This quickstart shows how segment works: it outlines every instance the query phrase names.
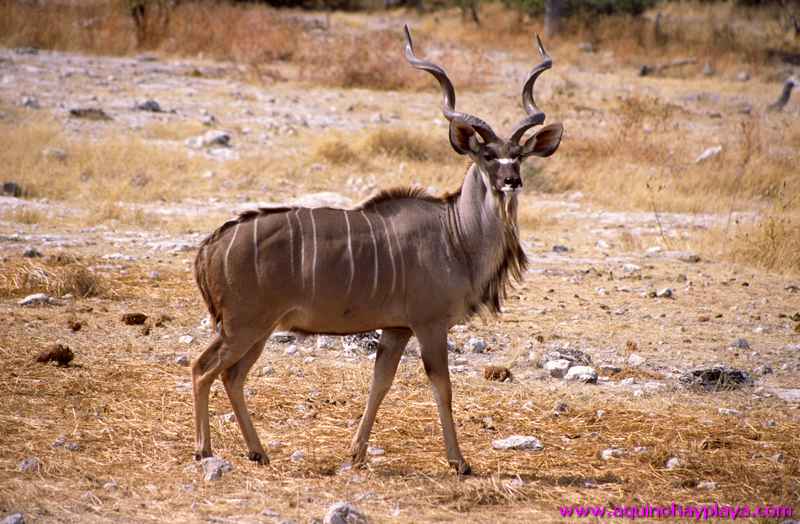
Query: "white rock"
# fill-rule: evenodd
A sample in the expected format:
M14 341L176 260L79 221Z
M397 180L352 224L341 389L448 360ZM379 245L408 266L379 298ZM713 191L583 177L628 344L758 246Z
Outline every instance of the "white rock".
M735 417L741 416L741 412L738 410L730 408L718 408L718 412L720 415L727 416L737 416Z
M192 336L187 334L187 335L180 336L178 340L179 343L187 345L191 344L195 340Z
M548 361L543 365L544 369L548 371L551 377L558 378L563 378L567 372L570 367L571 361L564 359L557 359Z
M0 519L0 524L25 524L24 516L20 513L15 513L8 515L1 520Z
M323 335L318 336L316 341L316 345L318 349L333 349L336 344L336 340L334 337Z
M622 268L623 272L631 274L632 273L636 273L641 271L641 267L635 264L631 263L627 263L622 266Z
M713 490L717 488L716 482L712 481L704 481L699 483L698 483L697 487L698 489L709 490Z
M662 288L656 292L656 297L659 298L673 298L673 290L670 288Z
M18 305L25 307L29 307L41 305L52 304L56 304L57 301L45 293L37 293L29 295L22 299L18 301Z
M188 354L181 354L177 356L176 355L175 362L176 364L182 366L189 366L191 362L191 360Z
M800 402L800 389L788 389L776 388L771 391L779 398L787 402Z
M627 364L632 367L638 367L645 363L645 359L639 355L635 353L634 353L629 356L627 360Z
M514 450L537 451L544 449L542 443L536 438L532 436L526 436L515 435L502 439L493 440L492 445L493 449L500 450Z
M268 376L272 376L270 375L274 374L274 370L272 366L266 365L268 366L264 366L259 370L258 375L263 377Z
M232 412L221 415L220 418L224 423L231 423L236 421L236 418L235 413Z
M603 410L597 410L596 413L596 417L599 418L603 418L605 415L605 411Z
M367 454L371 456L382 456L385 454L385 450L383 448L377 447L369 446L367 450Z
M315 358L312 356L308 356L303 359L303 363L305 364L309 364L313 362L314 362Z
M624 449L618 448L609 448L602 451L600 455L602 459L607 461L613 458L618 458L624 456Z
M669 470L673 470L681 465L681 462L679 458L675 457L672 457L668 459L666 463L665 468Z
M482 338L472 337L467 340L466 347L467 351L471 353L484 353L487 347L486 343Z
M597 383L597 374L593 367L587 366L574 366L569 368L565 376L565 380L574 380L587 383Z
M296 344L291 344L285 349L284 354L287 356L293 356L297 354L299 350Z
M706 149L695 159L695 163L701 163L708 160L716 157L720 154L722 150L722 145L718 146L710 147Z
M299 462L305 459L305 453L301 450L296 450L291 454L290 459L293 462Z
M202 460L201 463L204 473L204 477L206 481L215 481L221 479L224 473L232 471L233 467L231 463L223 459L215 457L207 457Z
M600 239L595 244L597 248L602 250L609 249L610 247L609 243L607 241Z
M195 149L199 149L214 146L221 146L226 147L230 146L231 135L227 132L216 130L210 130L202 135L195 137L186 140L186 145Z
M368 520L365 515L349 502L340 501L330 506L327 511L323 519L323 524L367 524Z

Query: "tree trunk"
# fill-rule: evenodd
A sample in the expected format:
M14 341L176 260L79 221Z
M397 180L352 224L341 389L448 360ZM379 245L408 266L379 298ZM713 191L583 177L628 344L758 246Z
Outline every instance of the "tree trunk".
M548 39L554 37L559 33L561 25L561 20L564 9L564 0L545 0L545 27L544 31L545 35Z

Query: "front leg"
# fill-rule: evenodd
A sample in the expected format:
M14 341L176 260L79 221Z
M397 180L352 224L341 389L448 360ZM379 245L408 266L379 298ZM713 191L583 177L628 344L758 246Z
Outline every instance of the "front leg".
M471 468L462 455L457 440L455 426L452 414L452 393L449 375L447 347L447 325L434 324L420 327L414 327L414 331L421 345L421 354L426 373L431 383L439 414L445 442L448 460L451 466L461 475L471 475Z
M361 465L365 463L367 447L370 433L374 423L377 411L382 401L392 384L403 351L411 335L411 331L405 328L384 329L381 335L377 352L372 382L367 403L357 431L353 439L350 451L353 465Z

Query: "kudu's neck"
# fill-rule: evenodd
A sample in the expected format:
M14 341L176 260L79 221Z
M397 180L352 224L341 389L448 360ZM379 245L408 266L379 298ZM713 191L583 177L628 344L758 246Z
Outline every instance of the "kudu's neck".
M509 195L496 195L488 185L478 166L473 163L468 170L459 195L453 205L453 210L457 215L458 239L471 263L471 270L476 284L480 284L495 275L506 255L508 242L517 242L516 233L516 197ZM511 202L506 202L506 198L512 198Z

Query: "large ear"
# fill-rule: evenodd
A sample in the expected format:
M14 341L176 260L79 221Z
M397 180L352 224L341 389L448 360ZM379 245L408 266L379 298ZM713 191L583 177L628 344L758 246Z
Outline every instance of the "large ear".
M543 157L547 157L555 153L560 144L563 132L563 127L561 123L556 123L545 126L539 130L525 142L521 156L525 157L533 155Z
M479 143L477 139L475 129L470 125L458 118L454 118L450 123L449 134L450 141L453 148L456 152L462 155L466 154L470 152L477 153L479 149Z

